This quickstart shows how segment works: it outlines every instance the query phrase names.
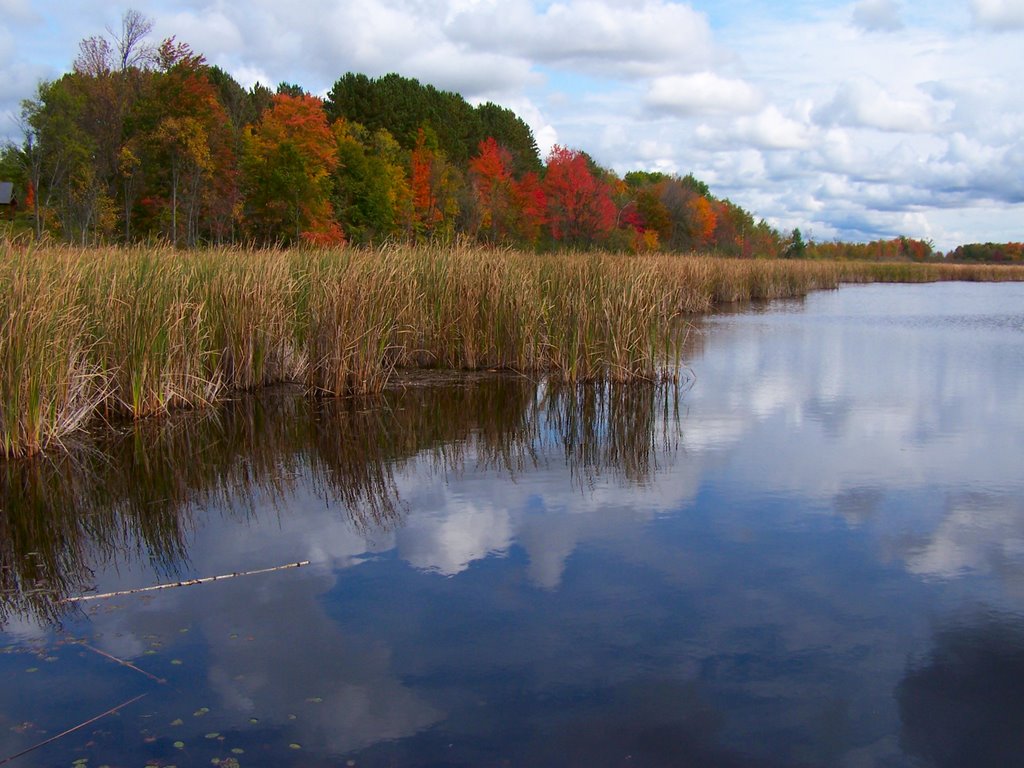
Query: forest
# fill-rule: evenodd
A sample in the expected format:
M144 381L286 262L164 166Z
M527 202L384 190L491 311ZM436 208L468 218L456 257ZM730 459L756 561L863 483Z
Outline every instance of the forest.
M264 246L363 244L390 242L451 242L457 239L534 249L595 248L619 251L711 251L730 256L804 256L799 230L787 237L727 199L717 199L699 179L645 172L618 174L597 164L585 151L557 146L542 160L530 127L512 111L490 102L474 106L460 96L397 74L374 78L352 72L341 76L322 100L294 84L244 89L227 73L174 37L150 44L151 21L131 10L124 15L120 30L82 40L70 73L39 85L36 95L22 104L21 124L25 139L20 146L8 143L0 154L0 176L20 189L20 219L34 234L81 245L165 242L180 247L233 244Z

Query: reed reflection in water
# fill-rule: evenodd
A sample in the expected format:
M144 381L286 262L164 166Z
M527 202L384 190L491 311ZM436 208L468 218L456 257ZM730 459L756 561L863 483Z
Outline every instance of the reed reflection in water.
M647 484L680 446L680 404L686 386L659 383L563 385L501 375L420 377L375 398L312 401L285 390L230 400L217 409L137 424L51 459L0 464L0 625L18 614L44 624L58 621L72 606L63 600L93 590L95 571L136 562L167 581L179 578L189 567L189 544L199 516L213 509L241 523L256 515L288 514L288 500L301 484L338 511L355 530L366 534L392 530L402 524L404 507L395 477L410 461L425 461L437 473L492 470L513 477L540 467L551 456L563 455L573 483L585 490L606 475L631 484Z

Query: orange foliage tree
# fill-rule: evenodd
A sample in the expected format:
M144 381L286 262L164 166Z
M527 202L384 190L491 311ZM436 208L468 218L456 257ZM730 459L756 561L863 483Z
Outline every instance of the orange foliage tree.
M711 244L718 219L717 215L710 201L705 196L696 196L689 201L687 205L689 216L688 225L695 249L706 248Z
M130 204L140 184L144 182L149 212L155 215L161 229L172 242L195 245L202 234L209 235L216 220L223 236L237 216L239 196L237 162L234 138L228 117L215 89L208 78L203 57L193 53L187 45L171 38L163 42L156 52L161 70L144 79L146 90L135 111L136 121L142 129L139 136L128 138L122 144L116 160L125 204L125 231L130 232Z
M330 198L330 175L337 165L336 142L328 124L321 99L307 95L289 95L281 93L274 96L271 108L264 113L258 125L247 131L245 138L246 167L248 174L248 219L252 233L264 241L285 243L303 241L326 245L344 243L343 233L335 220Z

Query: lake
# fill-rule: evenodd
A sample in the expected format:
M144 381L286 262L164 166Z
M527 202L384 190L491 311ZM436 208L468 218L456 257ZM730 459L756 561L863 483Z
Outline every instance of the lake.
M1024 284L863 285L717 314L698 321L688 337L688 375L678 386L562 387L508 375L423 376L374 400L310 401L286 390L241 397L213 410L121 427L42 462L3 466L0 526L0 761L83 723L81 727L12 761L12 765L109 766L1003 766L1021 764L1024 743ZM256 570L264 573L88 601L67 598Z

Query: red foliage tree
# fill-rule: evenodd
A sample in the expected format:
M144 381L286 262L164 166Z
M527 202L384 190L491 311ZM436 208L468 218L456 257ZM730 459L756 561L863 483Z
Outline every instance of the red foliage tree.
M453 232L454 218L458 211L458 205L454 195L453 170L442 153L428 145L427 133L422 127L418 130L416 143L410 155L410 176L409 183L412 199L412 221L414 233L421 238L446 237Z
M479 233L483 238L492 242L497 242L505 239L509 236L512 226L514 198L514 181L510 170L511 160L510 152L500 147L493 136L479 143L478 154L471 159L469 163L471 186L479 219Z
M513 197L515 201L515 217L514 230L518 238L529 246L536 243L546 223L547 201L544 188L537 174L531 171L526 173L513 187Z
M553 238L558 241L574 245L589 245L605 239L615 226L616 209L606 184L592 173L585 154L556 145L549 155L544 183L544 190L547 202L548 225Z

